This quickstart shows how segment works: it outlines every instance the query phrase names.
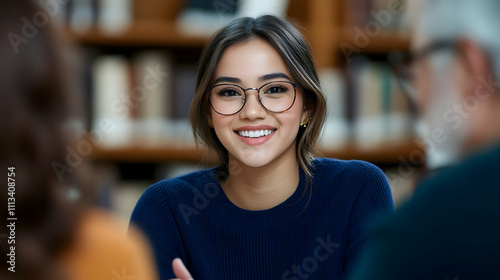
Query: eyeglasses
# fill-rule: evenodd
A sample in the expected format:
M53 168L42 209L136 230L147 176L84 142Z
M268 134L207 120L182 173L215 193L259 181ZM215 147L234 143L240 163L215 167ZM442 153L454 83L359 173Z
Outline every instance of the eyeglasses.
M417 93L414 87L414 71L413 64L417 61L423 58L436 52L439 52L447 50L455 50L456 46L456 42L447 40L445 41L438 41L419 51L413 54L405 52L396 52L389 54L389 61L392 66L394 72L398 82L405 94L409 97L412 102L416 102L415 101L417 97Z
M294 104L296 97L296 86L299 84L288 81L274 81L265 84L258 88L249 88L245 89L240 86L232 84L219 84L207 89L211 106L214 110L216 112L221 115L233 115L241 111L246 103L248 90L254 90L258 91L258 100L261 106L268 111L274 113L281 113L290 109Z

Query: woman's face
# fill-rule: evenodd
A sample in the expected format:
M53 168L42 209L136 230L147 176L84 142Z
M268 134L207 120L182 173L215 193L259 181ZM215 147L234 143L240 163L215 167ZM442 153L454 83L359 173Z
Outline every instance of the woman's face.
M235 161L250 167L263 167L279 159L286 160L295 160L295 143L301 120L307 116L304 106L301 86L296 86L296 100L290 109L281 113L273 113L268 111L259 103L257 90L247 90L247 96L245 105L239 112L233 115L221 115L212 109L211 113L214 129L218 138L228 151L230 161ZM279 53L268 43L261 39L252 39L245 42L232 45L225 50L216 69L214 86L220 84L235 84L245 89L252 88L258 88L267 83L275 81L285 81L296 82ZM255 131L265 131L264 135L257 137Z

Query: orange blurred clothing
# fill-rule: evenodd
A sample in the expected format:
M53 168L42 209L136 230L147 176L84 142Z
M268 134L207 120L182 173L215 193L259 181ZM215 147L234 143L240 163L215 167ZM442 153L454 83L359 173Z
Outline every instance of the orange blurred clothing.
M67 273L71 280L131 280L156 280L158 279L154 266L153 256L148 243L137 230L129 229L128 235L123 232L123 228L118 220L112 214L97 210L90 210L83 215L77 230L73 245L62 255L60 260Z

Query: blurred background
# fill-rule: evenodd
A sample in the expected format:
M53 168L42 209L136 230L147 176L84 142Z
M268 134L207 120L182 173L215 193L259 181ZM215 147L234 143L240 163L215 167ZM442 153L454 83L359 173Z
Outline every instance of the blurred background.
M214 31L236 17L268 13L284 15L302 27L303 33L310 43L328 101L328 117L317 151L317 156L365 160L380 166L388 176L397 206L412 192L413 183L425 161L424 144L416 137L417 125L411 100L394 77L391 61L409 50L407 1L385 0L181 0L74 0L65 1L47 0L38 2L42 9L56 22L62 36L76 47L81 55L79 59L85 102L80 106L86 113L87 120L76 125L83 139L73 147L68 147L67 166L76 169L81 161L95 161L100 204L115 211L127 221L140 194L154 182L213 165L216 159L202 147L197 148L187 121L189 105L195 91L197 61L204 45Z

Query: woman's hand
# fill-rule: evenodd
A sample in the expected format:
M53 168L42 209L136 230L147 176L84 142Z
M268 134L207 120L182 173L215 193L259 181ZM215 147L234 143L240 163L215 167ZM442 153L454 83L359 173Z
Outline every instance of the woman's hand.
M175 275L177 278L171 280L193 280L193 279L190 273L185 266L180 258L175 258L172 263L173 270Z

